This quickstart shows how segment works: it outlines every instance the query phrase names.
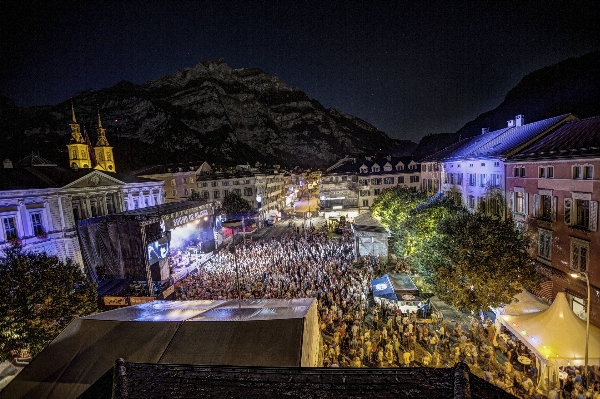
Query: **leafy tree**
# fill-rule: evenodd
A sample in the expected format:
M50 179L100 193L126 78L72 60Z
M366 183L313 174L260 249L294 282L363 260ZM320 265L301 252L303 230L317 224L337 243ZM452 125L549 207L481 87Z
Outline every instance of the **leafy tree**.
M191 193L187 198L188 201L205 201L205 198L201 196L201 194L197 191L192 189L191 192Z
M17 245L4 250L4 257L0 257L0 360L11 358L11 351L28 350L33 357L38 353L58 335L74 318L96 312L97 306L96 283L89 281L80 268L69 259L65 262L60 261L56 256L26 251Z
M409 233L405 228L405 224L411 211L418 205L426 201L426 194L412 191L406 186L398 186L382 190L380 196L376 199L371 208L371 214L381 222L385 226L389 228L392 234L391 243L395 253L401 257L407 256L409 251L408 247L411 240Z
M426 281L441 300L458 308L474 311L501 306L507 303L524 288L533 289L536 283L536 274L532 261L527 252L529 245L529 240L516 229L511 219L504 220L478 213L460 212L443 219L439 222L436 233L423 243L424 249L415 254Z
M250 203L239 195L233 192L229 192L223 199L221 207L222 211L229 217L235 217L248 216L248 215L252 209L252 207Z

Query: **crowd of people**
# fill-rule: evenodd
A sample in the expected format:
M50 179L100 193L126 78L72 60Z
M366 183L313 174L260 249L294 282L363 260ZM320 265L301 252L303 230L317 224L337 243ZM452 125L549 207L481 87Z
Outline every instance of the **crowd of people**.
M351 232L343 230L341 235L333 238L326 227L318 228L312 227L304 232L292 231L286 235L266 241L257 241L238 244L236 250L242 299L255 299L315 297L318 302L319 323L323 345L323 365L328 367L451 367L458 362L466 362L474 373L511 393L527 397L535 397L535 386L538 377L534 359L531 367L520 367L511 356L513 348L497 344L497 329L491 321L473 317L465 318L466 322L445 321L441 312L433 310L424 318L414 312L404 312L396 303L388 301L375 302L370 295L370 281L385 269L376 257L366 257L356 262ZM178 284L175 294L177 299L238 299L234 254L223 248L195 274L190 275ZM507 357L499 354L501 348Z

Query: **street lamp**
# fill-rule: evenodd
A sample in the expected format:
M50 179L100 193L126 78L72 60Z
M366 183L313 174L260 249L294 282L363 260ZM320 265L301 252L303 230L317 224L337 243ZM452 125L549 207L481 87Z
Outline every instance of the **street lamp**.
M222 223L223 226L232 229L233 252L234 258L234 264L236 273L236 277L238 296L238 298L241 302L241 293L239 279L239 274L238 269L236 252L235 245L235 228L242 225L242 221L237 219L231 219Z
M586 272L580 272L578 273L571 273L570 276L574 278L578 278L585 277L587 288L587 298L586 321L586 332L585 355L585 374L586 388L590 387L589 386L588 360L589 331L590 315L591 302L590 301L590 286L589 277Z

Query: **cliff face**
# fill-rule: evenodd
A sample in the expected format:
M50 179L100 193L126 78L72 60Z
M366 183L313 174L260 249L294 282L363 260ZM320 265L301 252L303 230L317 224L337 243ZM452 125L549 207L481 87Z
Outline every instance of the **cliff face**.
M205 159L210 162L227 163L261 163L304 166L329 165L348 154L362 155L375 153L380 149L393 148L397 151L400 144L366 122L335 109L326 109L299 89L289 87L275 77L256 69L233 69L222 60L204 62L169 75L138 85L128 82L122 82L108 89L78 93L73 100L78 121L86 126L93 143L95 141L96 113L99 106L109 143L113 146L117 161L128 169L155 163ZM39 151L60 164L66 162L65 145L68 140L68 123L70 119L70 99L55 106L24 109L17 109L8 101L0 102L0 134L11 143L11 151L1 150L0 157L16 158L13 152L24 153Z

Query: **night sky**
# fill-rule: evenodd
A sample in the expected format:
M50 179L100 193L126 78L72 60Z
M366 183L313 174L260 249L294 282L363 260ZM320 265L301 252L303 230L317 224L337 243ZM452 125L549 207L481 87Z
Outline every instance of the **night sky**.
M204 61L221 58L234 68L257 67L304 91L327 107L334 107L369 122L392 137L416 140L428 133L453 132L478 115L499 105L507 92L527 73L570 57L576 57L600 48L600 2L502 1L493 2L339 1L335 2L271 1L88 1L50 1L3 1L0 10L3 16L0 26L0 93L21 106L56 104L83 90L107 88L122 80L141 83Z

